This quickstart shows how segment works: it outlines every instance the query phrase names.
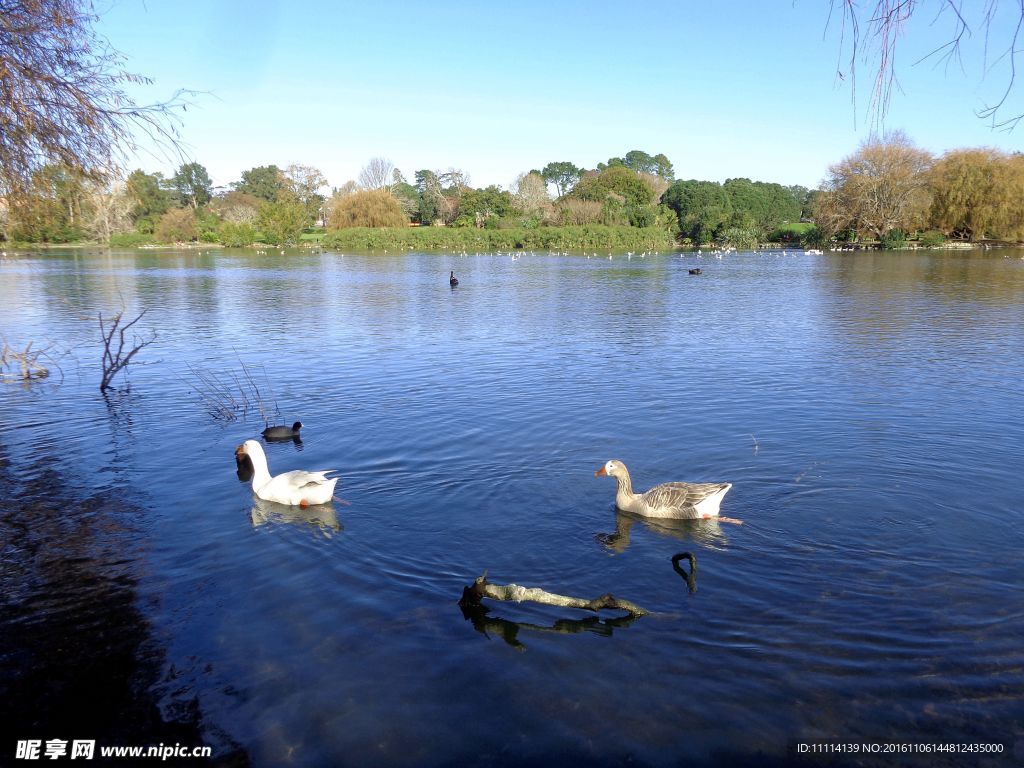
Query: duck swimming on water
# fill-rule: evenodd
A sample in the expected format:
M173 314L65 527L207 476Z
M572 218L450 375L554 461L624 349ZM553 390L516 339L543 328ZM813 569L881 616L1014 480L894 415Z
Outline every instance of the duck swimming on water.
M299 437L300 430L303 426L302 422L296 421L291 427L283 426L269 426L262 432L262 436L266 439L270 440L277 439L291 439Z
M458 285L459 284L459 280L454 276L454 272L452 271L450 275L450 286L454 287Z
M719 516L720 502L732 486L730 483L694 483L672 482L659 485L641 494L633 493L629 471L620 460L611 460L595 472L595 476L612 476L617 482L616 506L622 510L649 517L683 519L703 519L714 518L729 522L740 522Z

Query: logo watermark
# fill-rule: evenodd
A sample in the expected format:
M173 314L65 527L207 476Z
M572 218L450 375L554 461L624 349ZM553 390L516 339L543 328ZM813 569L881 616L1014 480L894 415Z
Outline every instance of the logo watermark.
M212 748L207 746L184 746L179 743L172 745L128 746L102 745L97 748L95 740L36 739L17 740L15 754L17 760L30 761L48 759L91 760L98 756L105 759L114 758L156 758L163 761L173 758L209 758L212 754Z

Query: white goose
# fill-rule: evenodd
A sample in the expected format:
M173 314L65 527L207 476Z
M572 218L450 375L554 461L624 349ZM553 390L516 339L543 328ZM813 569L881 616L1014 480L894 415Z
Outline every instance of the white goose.
M692 483L672 482L659 485L639 495L633 492L629 473L625 465L619 460L611 460L595 472L595 476L613 476L617 482L616 506L622 510L649 517L683 519L699 519L716 518L730 522L739 522L726 518L719 518L719 507L722 499L731 487L731 483Z
M248 456L253 466L252 489L258 498L286 505L304 507L317 504L324 504L332 500L337 477L329 478L328 474L337 470L314 471L295 470L275 476L270 475L266 456L260 444L254 440L247 440L235 450L236 459L240 459L244 454Z

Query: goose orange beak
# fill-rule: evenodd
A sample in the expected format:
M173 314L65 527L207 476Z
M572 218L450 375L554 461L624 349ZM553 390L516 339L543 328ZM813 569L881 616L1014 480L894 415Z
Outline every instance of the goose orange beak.
M595 477L606 476L608 471L606 469L603 465L600 469L595 472Z
M236 460L240 460L243 456L247 455L244 444L236 447L235 454Z

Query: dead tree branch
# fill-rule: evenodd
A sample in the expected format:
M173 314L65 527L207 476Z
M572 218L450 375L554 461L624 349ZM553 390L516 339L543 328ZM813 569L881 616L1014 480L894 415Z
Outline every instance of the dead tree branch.
M527 601L556 606L582 609L596 612L603 609L623 610L632 616L643 616L649 612L629 601L616 598L610 593L591 600L546 592L538 588L530 588L514 584L504 585L490 584L484 574L476 579L472 585L465 587L459 603L460 607L469 608L479 606L483 598L504 601L522 602Z
M102 313L98 316L100 330L104 348L102 360L103 373L99 390L104 391L111 387L111 381L120 371L126 368L138 352L155 341L155 337L145 340L133 334L130 346L126 351L128 343L126 332L140 320L145 315L147 310L142 310L136 317L122 326L124 308L110 319L109 330L105 325Z
M35 342L30 341L24 350L19 351L11 347L4 338L0 354L0 381L21 381L26 382L45 378L49 376L51 367L56 368L63 379L63 372L52 355L53 344L41 348L33 349Z

